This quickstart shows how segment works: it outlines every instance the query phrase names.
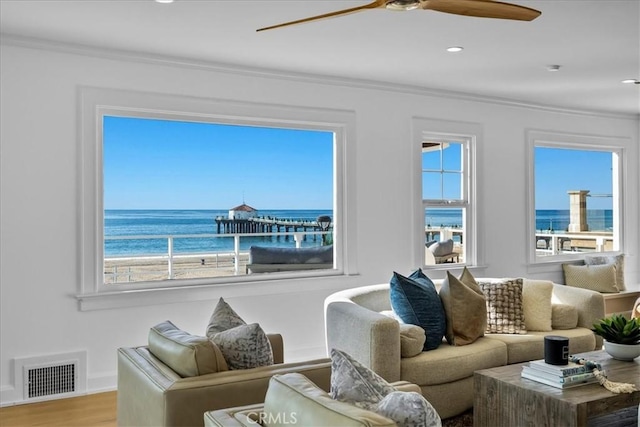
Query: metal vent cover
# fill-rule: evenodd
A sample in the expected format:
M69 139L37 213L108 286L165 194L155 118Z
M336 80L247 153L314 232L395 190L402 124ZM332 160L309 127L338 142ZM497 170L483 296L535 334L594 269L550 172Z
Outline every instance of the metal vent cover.
M85 350L71 353L44 355L40 356L19 358L14 359L15 384L18 389L23 388L19 391L24 401L33 401L48 400L81 395L86 392L87 384L87 355Z
M26 368L25 376L26 384L25 383L26 398L31 399L40 397L60 394L73 393L76 391L77 369L77 360L76 362L50 366L46 366L33 368Z

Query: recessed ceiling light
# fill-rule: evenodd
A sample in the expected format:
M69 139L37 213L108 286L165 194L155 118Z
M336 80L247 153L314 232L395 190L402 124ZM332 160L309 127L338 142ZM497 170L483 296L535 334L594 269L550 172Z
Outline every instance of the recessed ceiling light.
M555 72L560 70L561 66L562 65L557 65L553 64L555 65L549 65L547 66L547 70L550 72Z
M173 0L154 0L158 3L167 4L172 3L175 1Z
M448 47L446 50L449 52L459 52L463 50L465 48L458 46L451 46L453 47Z
M621 81L623 82L621 83L628 84L640 84L640 80L634 79L626 79Z

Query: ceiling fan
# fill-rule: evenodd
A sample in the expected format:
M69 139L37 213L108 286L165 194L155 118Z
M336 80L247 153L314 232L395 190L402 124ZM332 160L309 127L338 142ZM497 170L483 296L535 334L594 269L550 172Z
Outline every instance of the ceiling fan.
M453 14L478 17L530 21L541 15L540 11L526 7L513 4L490 0L376 0L371 3L360 6L328 13L279 24L258 29L257 31L263 31L307 22L357 12L368 9L385 8L391 10L409 10L418 9L431 10Z

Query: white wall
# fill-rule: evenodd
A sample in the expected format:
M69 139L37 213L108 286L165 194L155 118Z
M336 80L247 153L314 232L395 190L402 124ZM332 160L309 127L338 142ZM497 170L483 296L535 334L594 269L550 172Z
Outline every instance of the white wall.
M408 272L417 266L411 264L411 191L401 191L411 186L411 117L419 117L479 123L483 130L483 150L479 155L482 243L487 269L477 270L484 276L522 276L561 279L560 265L543 268L528 266L526 256L525 129L633 138L634 145L630 151L626 200L626 281L639 283L639 186L638 119L606 117L432 96L425 93L338 84L306 79L292 79L219 71L205 67L183 67L111 57L101 57L12 45L1 46L1 124L0 387L2 404L21 400L13 376L13 358L79 350L88 351L88 388L90 392L116 387L116 348L146 343L148 327L168 318L192 333L203 333L213 306L224 291L210 291L202 301L80 312L74 295L79 291L78 223L79 217L77 123L78 86L89 86L222 99L350 110L357 116L356 148L358 235L356 252L360 275L347 278L300 281L300 292L228 298L230 303L246 320L260 322L266 330L283 333L288 360L324 356L323 299L332 290L387 281L393 270ZM381 218L400 218L393 226L371 234Z

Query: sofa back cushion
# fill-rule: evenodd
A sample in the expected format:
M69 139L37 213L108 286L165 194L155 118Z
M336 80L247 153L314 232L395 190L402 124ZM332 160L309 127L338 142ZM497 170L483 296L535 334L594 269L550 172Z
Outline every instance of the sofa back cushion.
M191 377L228 370L228 368L224 358L218 347L205 337L192 335L179 329L171 321L165 321L151 328L149 332L149 351L180 376L185 377Z
M265 427L281 427L294 425L309 426L320 425L364 427L385 426L391 427L396 425L393 421L374 412L359 408L351 404L334 400L324 391L318 387L303 375L298 373L290 373L282 375L274 375L270 380L265 399L263 418Z

